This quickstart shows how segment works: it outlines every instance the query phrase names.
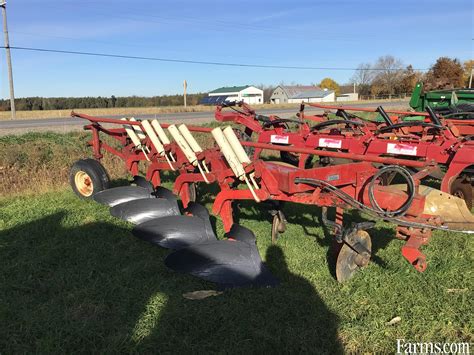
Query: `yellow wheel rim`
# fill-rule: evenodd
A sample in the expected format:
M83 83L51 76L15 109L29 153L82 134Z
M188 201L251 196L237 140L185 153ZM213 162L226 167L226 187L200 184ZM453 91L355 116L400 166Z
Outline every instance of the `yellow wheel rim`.
M87 197L91 196L93 192L93 185L92 180L88 174L86 172L82 171L78 171L75 175L75 179L74 177L76 187L79 192L82 196Z

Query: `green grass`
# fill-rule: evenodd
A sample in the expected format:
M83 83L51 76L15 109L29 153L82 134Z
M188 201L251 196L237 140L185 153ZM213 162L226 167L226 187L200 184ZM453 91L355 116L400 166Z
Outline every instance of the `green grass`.
M132 226L111 217L106 207L79 199L68 189L26 197L0 198L0 353L92 353L141 352L152 353L210 353L309 352L313 353L364 352L395 353L397 337L415 341L473 341L472 294L473 242L471 236L438 232L424 249L430 265L424 274L416 272L400 255L401 241L393 239L394 231L389 225L379 224L371 233L374 245L373 262L352 280L342 285L335 281L331 271L334 260L329 247L331 243L317 223L318 208L287 204L284 209L290 225L274 247L270 243L270 220L264 208L251 203L242 205L241 223L256 233L260 252L273 272L281 281L281 286L271 289L244 289L228 291L219 296L199 301L185 300L182 293L215 288L212 284L167 270L162 262L168 251L134 238L130 232ZM401 316L401 322L390 327L385 324L395 316ZM210 208L211 195L202 198ZM222 237L222 226L217 222L218 234ZM463 291L448 292L449 288Z

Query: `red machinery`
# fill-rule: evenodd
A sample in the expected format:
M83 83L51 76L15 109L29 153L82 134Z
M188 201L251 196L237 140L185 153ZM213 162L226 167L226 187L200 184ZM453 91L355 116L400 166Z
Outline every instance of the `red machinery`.
M187 156L176 141L171 142L162 128L169 128L170 124L159 124L157 120L150 121L156 137L150 137L141 122L131 120L126 122L122 120L107 118L100 118L72 112L72 116L82 118L92 122L84 126L84 130L91 130L92 138L88 143L92 148L94 158L98 160L102 159L104 150L121 158L124 162L126 168L133 177L139 175L139 162L149 162L145 177L154 187L161 186L160 171L193 172L197 169L201 170L199 181L206 181L206 170L201 162L214 160L216 156L220 157L219 153L211 149L203 150L199 147L193 152L195 156ZM195 185L192 183L182 185L179 193L186 208L189 201L194 201L196 197ZM112 143L108 143L100 139L101 133L111 137L120 144L120 148L114 148ZM193 132L204 132L209 133L210 129L199 127L193 127ZM121 128L106 128L101 124L116 124ZM134 142L131 136L140 140Z
M327 120L327 114L332 111L335 111L339 115L344 114L348 117L357 119L361 119L360 115L357 114L358 112L373 113L379 112L380 109L344 106L325 105L314 103L302 103L298 115L300 118L319 122ZM429 105L427 109L428 112L420 112L396 110L384 110L391 121L389 124L403 123L407 122L432 123L432 117L436 115ZM453 117L444 120L443 124L448 127L455 136L467 136L474 135L474 120L457 118L452 118ZM305 105L325 110L325 113L321 115L305 115L304 111ZM406 124L404 128L406 132L418 133L423 131L416 123ZM375 129L379 128L380 124L374 121L369 121L365 120L371 128ZM422 117L425 119L419 120L412 120L412 118L418 118ZM385 118L383 124L387 124L386 116Z
M73 113L74 117L81 117L92 122L84 128L92 131L92 139L89 143L93 148L95 159L102 159L102 149L120 157L132 175L137 175L139 162L148 162L146 177L155 186L160 185L160 170L174 170L179 173L174 188L186 206L191 198L190 188L195 182L217 183L220 188L214 203L213 212L221 217L227 232L233 225L232 202L236 200L274 201L289 202L317 205L323 207L323 220L334 228L336 239L342 246L337 263L337 278L342 281L352 276L355 270L366 265L370 258L371 239L365 230L373 224L362 223L343 228L343 209L356 208L375 217L397 223L397 237L406 241L401 253L419 272L426 269L426 258L418 248L428 242L433 228L445 229L454 224L459 229L460 223L472 223L472 217L460 200L437 191L421 188L418 181L436 168L431 162L414 161L360 154L271 145L263 143L240 142L231 128L211 130L207 128L168 125L155 122L99 118ZM360 161L346 164L307 169L284 165L279 162L250 161L241 145L262 149L270 149L300 154ZM211 133L220 148L201 149L189 131ZM388 172L399 173L408 185L406 191L401 187L379 185L380 176ZM285 221L281 211L276 212L273 222L273 234L283 231ZM88 176L92 191L89 195L83 193L76 179L71 179L76 192L84 198L96 193L92 176ZM118 149L100 139L101 133L111 136L123 146ZM336 221L329 221L325 214L326 207L336 207ZM176 141L171 142L163 136L162 128L166 128ZM399 165L421 169L417 174L413 175ZM111 129L103 127L101 123L117 124L121 127ZM378 170L372 163L391 165ZM246 183L247 189L237 188L240 183Z
M255 132L257 142L280 145L353 153L363 155L389 156L403 158L407 161L415 158L427 162L438 164L439 168L430 175L441 180L441 190L459 196L465 200L470 209L473 197L471 179L474 167L474 142L468 137L458 137L458 130L451 124L444 124L432 111L423 115L430 118L431 122L406 122L394 123L385 110L379 106L377 110L385 120L385 124L378 124L356 120L341 107L337 107L337 115L340 119L327 119L323 116L310 116L317 124L311 127L305 119L304 110L300 111L299 120L257 115L246 106L241 113L237 110L222 112L222 107L217 108L215 114L216 120L223 122L235 122L245 126L244 133L247 141ZM281 152L283 161L302 167L310 167L312 155L303 153L297 156L288 152ZM340 160L330 160L325 158L318 162L323 165L341 162ZM297 130L290 130L287 125L290 121L298 125ZM255 148L254 159L261 153L261 148ZM398 114L407 114L402 111L387 111ZM326 107L321 105L310 104L317 107ZM373 109L361 109L369 111Z

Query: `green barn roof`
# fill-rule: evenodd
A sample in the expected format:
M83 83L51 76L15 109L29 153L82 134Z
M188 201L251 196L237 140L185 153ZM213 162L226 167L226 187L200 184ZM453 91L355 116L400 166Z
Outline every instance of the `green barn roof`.
M241 86L223 87L219 88L214 90L208 93L224 93L235 92L239 92L251 86L249 85L244 85L246 86Z

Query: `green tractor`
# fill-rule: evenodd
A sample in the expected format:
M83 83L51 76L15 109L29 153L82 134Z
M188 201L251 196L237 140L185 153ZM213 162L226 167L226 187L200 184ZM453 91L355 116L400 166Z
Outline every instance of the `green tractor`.
M411 108L418 112L424 112L429 105L432 109L437 113L446 118L465 119L474 119L474 88L467 88L453 89L439 90L424 92L422 82L416 84L411 97L409 104Z

